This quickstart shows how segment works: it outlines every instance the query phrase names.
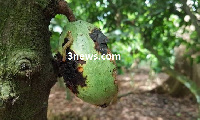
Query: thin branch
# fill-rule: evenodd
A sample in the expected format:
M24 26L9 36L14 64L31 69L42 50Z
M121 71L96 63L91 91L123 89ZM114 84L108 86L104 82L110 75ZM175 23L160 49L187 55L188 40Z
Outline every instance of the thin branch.
M119 99L123 97L125 97L129 95L133 94L135 93L131 91L126 93L125 93L117 96L118 100Z
M70 7L69 7L67 2L63 0L59 0L58 3L58 9L57 14L62 14L66 16L70 22L72 22L76 21L75 17L73 13L73 12Z
M183 5L183 10L190 16L192 24L194 25L197 32L198 37L200 40L200 26L198 24L198 20L196 16L194 15L190 9L190 8L187 4L187 0L180 0L180 1Z

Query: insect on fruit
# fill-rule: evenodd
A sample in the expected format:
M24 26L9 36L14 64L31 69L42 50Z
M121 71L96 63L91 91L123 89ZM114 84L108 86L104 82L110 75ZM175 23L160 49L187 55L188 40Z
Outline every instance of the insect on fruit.
M105 59L105 55L111 54L110 50L108 49L106 44L108 40L106 36L97 28L91 24L84 21L77 21L75 22L71 22L67 23L66 27L63 31L61 35L60 40L61 41L60 46L64 46L60 50L62 53L62 63L60 67L61 71L61 74L63 77L67 87L78 97L84 101L98 106L105 107L109 105L113 98L117 96L118 88L116 81L116 69L114 60L109 60Z

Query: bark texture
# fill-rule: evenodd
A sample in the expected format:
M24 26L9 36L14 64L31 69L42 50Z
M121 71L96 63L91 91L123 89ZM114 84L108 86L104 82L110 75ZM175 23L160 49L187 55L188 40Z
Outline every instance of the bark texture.
M50 18L46 16L45 12L46 8L52 1L48 0L0 0L0 120L47 120L47 115L46 117L48 102L48 98L51 87L55 84L56 80L52 63L53 60L51 55L50 48L50 33L48 29Z

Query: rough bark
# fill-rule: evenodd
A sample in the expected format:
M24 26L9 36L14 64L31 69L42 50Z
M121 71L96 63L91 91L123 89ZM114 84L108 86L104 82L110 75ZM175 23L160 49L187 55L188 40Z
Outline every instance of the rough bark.
M46 112L47 114L48 98L51 87L55 84L56 80L52 63L52 58L50 50L50 33L48 29L50 18L45 13L46 7L53 1L47 0L0 0L0 120L43 120L47 119Z

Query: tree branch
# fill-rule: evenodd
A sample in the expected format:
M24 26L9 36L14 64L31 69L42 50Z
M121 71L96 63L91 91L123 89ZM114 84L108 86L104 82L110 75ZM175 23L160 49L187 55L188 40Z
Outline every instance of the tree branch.
M183 5L183 10L190 16L192 24L194 25L197 32L198 37L200 40L200 26L198 24L198 20L196 16L190 11L190 8L187 4L187 0L180 0L180 1Z
M72 10L71 9L68 5L68 3L64 0L51 0L49 4L47 5L43 11L45 16L46 16L47 19L51 19L55 17L56 14L62 14L66 16L69 21L69 22L73 22L76 21L75 17Z
M129 95L133 94L135 93L131 91L126 93L125 93L117 96L118 100L119 99L123 97L125 97Z
M66 16L70 22L72 22L76 21L75 17L72 10L71 9L68 5L66 1L62 0L58 0L58 9L57 14L62 14Z

